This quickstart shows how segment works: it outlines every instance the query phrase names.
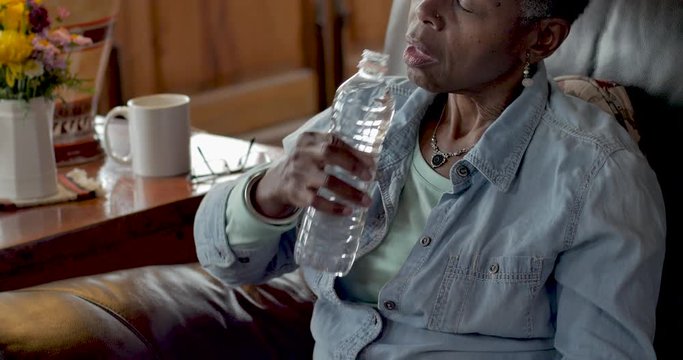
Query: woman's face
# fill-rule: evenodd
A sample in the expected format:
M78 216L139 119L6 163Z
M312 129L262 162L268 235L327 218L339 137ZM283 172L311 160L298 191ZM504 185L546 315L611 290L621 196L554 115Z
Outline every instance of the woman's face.
M525 37L524 28L519 24L520 0L412 0L407 37L408 45L404 53L404 60L408 67L408 77L418 85L432 92L462 92L477 91L514 77L522 77L521 70L526 51L523 41Z

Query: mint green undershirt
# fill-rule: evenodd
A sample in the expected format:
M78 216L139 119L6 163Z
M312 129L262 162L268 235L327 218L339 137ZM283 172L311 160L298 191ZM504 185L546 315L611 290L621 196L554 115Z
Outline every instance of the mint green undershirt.
M345 299L353 301L376 304L380 290L391 278L395 276L422 234L427 218L444 193L452 191L452 182L434 171L423 158L418 143L414 149L412 162L406 183L401 193L396 217L391 224L386 238L373 250L356 261L348 275L338 279L338 290ZM258 242L277 242L282 233L294 227L295 223L282 226L275 226L263 223L248 211L242 195L247 179L242 179L234 188L229 197L226 212L226 231L229 235L230 245L237 247Z
M401 193L396 217L390 225L389 231L383 242L370 252L356 261L348 275L337 280L338 290L345 299L353 301L373 304L377 303L379 293L383 286L397 274L413 248L422 235L426 221L432 209L438 202L444 193L452 191L453 186L450 180L442 176L432 169L423 158L418 142L415 148L411 167L404 187Z
M280 238L281 234L295 227L297 222L285 225L273 225L265 223L251 213L247 208L243 195L248 178L243 176L235 185L229 196L226 209L226 232L228 235L230 246L234 247L245 246L258 243L265 244L269 242L276 245Z

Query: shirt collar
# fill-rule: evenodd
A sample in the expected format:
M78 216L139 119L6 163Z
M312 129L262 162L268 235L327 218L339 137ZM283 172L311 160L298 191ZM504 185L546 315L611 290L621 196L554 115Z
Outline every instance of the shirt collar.
M380 166L379 170L385 170L397 166L412 153L415 140L417 137L421 122L427 110L437 95L420 88L416 88L401 106L401 111L396 111L391 128L390 127L383 144L383 149L380 155Z
M513 101L489 127L473 149L463 159L469 162L487 179L501 191L506 192L515 178L523 156L543 115L548 100L549 88L545 66L542 61L538 66L538 70L533 78L534 82L532 86L525 88L518 98Z

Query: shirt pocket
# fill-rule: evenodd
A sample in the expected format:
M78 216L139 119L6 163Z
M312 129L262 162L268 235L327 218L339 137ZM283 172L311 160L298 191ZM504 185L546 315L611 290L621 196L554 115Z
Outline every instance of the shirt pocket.
M549 315L543 306L535 308L539 303L538 295L543 269L543 258L527 256L476 257L450 256L439 287L428 323L428 329L439 331L464 334L483 334L493 336L517 338L528 338L540 335L534 332L534 311L540 311Z

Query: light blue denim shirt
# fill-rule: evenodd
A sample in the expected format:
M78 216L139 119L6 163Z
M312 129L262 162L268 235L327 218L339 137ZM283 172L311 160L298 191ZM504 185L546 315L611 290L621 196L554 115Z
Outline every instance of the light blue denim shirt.
M376 307L339 300L333 275L303 268L306 281L317 296L310 328L316 341L315 359L558 359L655 359L652 343L655 326L655 315L664 251L665 223L664 207L656 177L636 145L614 119L587 102L563 95L547 77L541 65L533 86L526 89L487 130L474 149L451 168L452 192L444 194L430 214L422 235L431 241L418 241L397 275L382 288ZM280 241L230 247L224 214L232 183L215 187L203 200L194 225L199 260L215 276L231 284L258 283L295 268L292 251L296 237L294 229L282 232ZM396 214L421 120L435 96L402 79L390 80L398 108L381 153L377 180L359 253L361 257L382 242ZM329 112L323 112L285 140L285 150L289 150L301 130L326 130L329 126Z

